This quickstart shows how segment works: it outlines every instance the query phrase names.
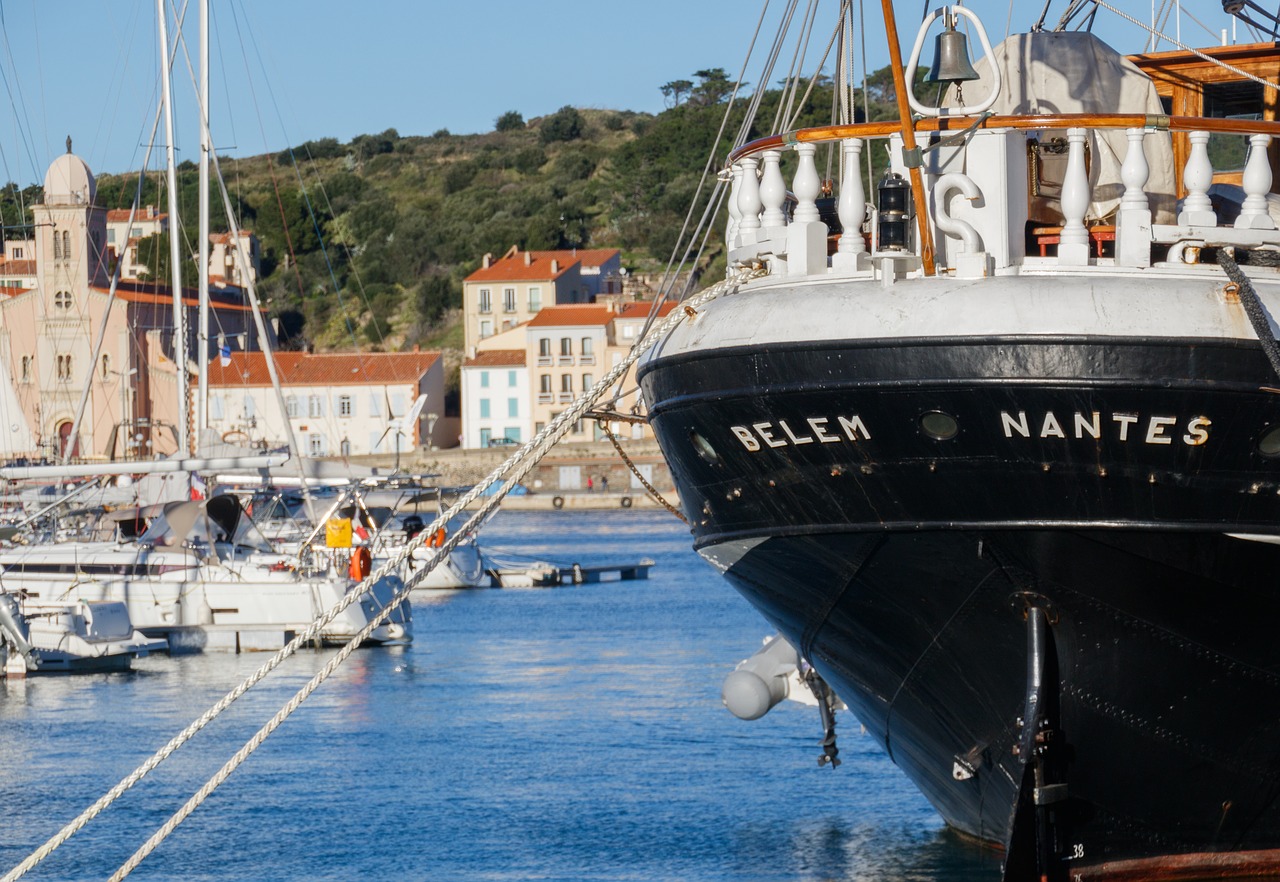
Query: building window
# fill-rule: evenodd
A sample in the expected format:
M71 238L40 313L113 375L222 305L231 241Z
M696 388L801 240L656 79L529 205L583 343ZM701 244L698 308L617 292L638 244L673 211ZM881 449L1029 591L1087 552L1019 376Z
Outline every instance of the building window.
M491 289L483 288L479 290L479 313L489 313L492 311L491 300Z
M505 313L514 313L516 308L516 288L504 288L503 293L503 308Z
M323 401L319 395L312 395L308 397L308 417L323 417Z
M480 337L482 338L493 335L493 326L491 321L487 320L482 320L480 323Z
M507 385L510 387L515 387L517 384L517 372L513 370L508 372L508 376Z
M245 419L251 419L255 417L256 413L256 407L254 398L249 394L245 394L243 397L242 409L243 415Z
M31 356L21 356L21 381L28 384L31 380Z
M381 410L382 402L379 396L371 391L368 398L370 417L377 418L381 418Z
M565 393L572 393L573 389L573 376L570 374L561 374L561 391Z
M581 354L584 356L591 356L593 353L593 339L590 337L584 337L581 341Z
M531 314L540 311L541 307L541 288L538 286L531 286L528 290L528 309Z
M584 392L590 390L594 384L594 379L593 374L587 373L582 376L582 389Z
M115 244L115 228L109 228L107 232L108 244Z
M572 342L571 338L566 337L560 339L560 356L572 356Z
M480 388L489 388L489 371L480 371Z
M300 414L299 402L296 395L288 395L285 404L287 416L291 418L297 418Z
M13 247L12 250L12 259L16 260L20 260L24 259L24 249L20 247Z
M110 356L107 354L103 354L101 358L101 375L103 380L107 380L111 372L110 365Z
M210 418L213 420L223 420L223 397L219 395L210 396L209 402L210 406Z
M353 403L351 395L342 395L338 397L338 415L341 417L349 417L353 416Z
M71 258L70 235L69 231L64 231L62 234L62 244L63 258L68 260Z
M634 338L636 329L634 325L630 324L625 324L622 329L624 338L629 339Z
M491 430L487 428L481 428L479 435L479 442L481 447L487 447L491 438Z
M345 458L351 456L351 442L345 437L341 442L340 446L341 456Z
M63 310L69 310L72 305L72 296L70 292L60 290L55 293L54 304L56 308Z
M519 398L508 398L508 416L512 418L519 418Z
M62 257L61 238L58 232L55 231L53 235L53 256L55 260L60 260Z
M311 456L321 456L325 455L325 440L323 436L318 434L311 434L308 438L308 451Z
M485 419L490 418L490 404L489 399L480 399L479 404L480 418Z
M72 372L72 359L70 355L58 355L56 358L56 374L58 381L67 381L71 378Z
M552 379L550 374L542 374L540 377L540 393L549 394L552 392Z
M547 423L539 421L535 423L535 434L540 433L545 429Z

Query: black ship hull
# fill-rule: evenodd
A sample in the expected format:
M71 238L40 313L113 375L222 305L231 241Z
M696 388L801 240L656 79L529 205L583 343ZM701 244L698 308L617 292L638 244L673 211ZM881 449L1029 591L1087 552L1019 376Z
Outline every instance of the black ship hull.
M1280 543L1280 467L1268 435L1280 422L1280 398L1268 387L1268 365L1256 346L1221 340L990 339L796 345L657 356L641 373L652 420L702 552L809 660L954 828L1007 849L1008 876L1044 872L1063 879L1224 876L1277 871L1280 860L1280 642L1271 633L1280 617Z

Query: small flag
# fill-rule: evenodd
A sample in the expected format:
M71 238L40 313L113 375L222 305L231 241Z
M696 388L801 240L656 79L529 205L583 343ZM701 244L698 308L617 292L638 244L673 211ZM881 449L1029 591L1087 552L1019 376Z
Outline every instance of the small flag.
M207 486L203 479L197 474L191 474L190 489L190 496L192 500L204 500L207 496Z
M219 356L220 364L223 368L229 366L231 362L231 350L229 344L224 342L220 345Z

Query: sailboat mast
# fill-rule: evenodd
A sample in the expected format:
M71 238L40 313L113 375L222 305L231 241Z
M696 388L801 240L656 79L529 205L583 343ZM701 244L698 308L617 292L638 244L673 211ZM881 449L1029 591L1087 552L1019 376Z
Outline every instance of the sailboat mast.
M209 155L211 148L209 137L209 1L201 0L199 16L200 34L199 53L200 75L200 112L203 118L200 129L199 184L199 320L197 361L199 392L197 402L197 444L208 426L209 377L208 367L210 356L209 329Z
M171 82L168 51L167 18L164 0L157 0L157 8L160 46L162 89L165 114L168 200L170 245L171 281L174 304L174 354L177 388L179 450L184 454L190 452L188 421L189 402L185 311L182 299L180 241Z

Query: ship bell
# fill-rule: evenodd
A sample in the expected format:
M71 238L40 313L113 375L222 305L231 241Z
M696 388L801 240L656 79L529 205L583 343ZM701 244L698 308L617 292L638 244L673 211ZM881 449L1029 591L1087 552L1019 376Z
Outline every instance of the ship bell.
M979 79L979 75L971 64L968 50L967 37L964 33L957 31L952 13L948 10L945 15L945 30L936 37L933 65L925 78L925 82L957 83Z

